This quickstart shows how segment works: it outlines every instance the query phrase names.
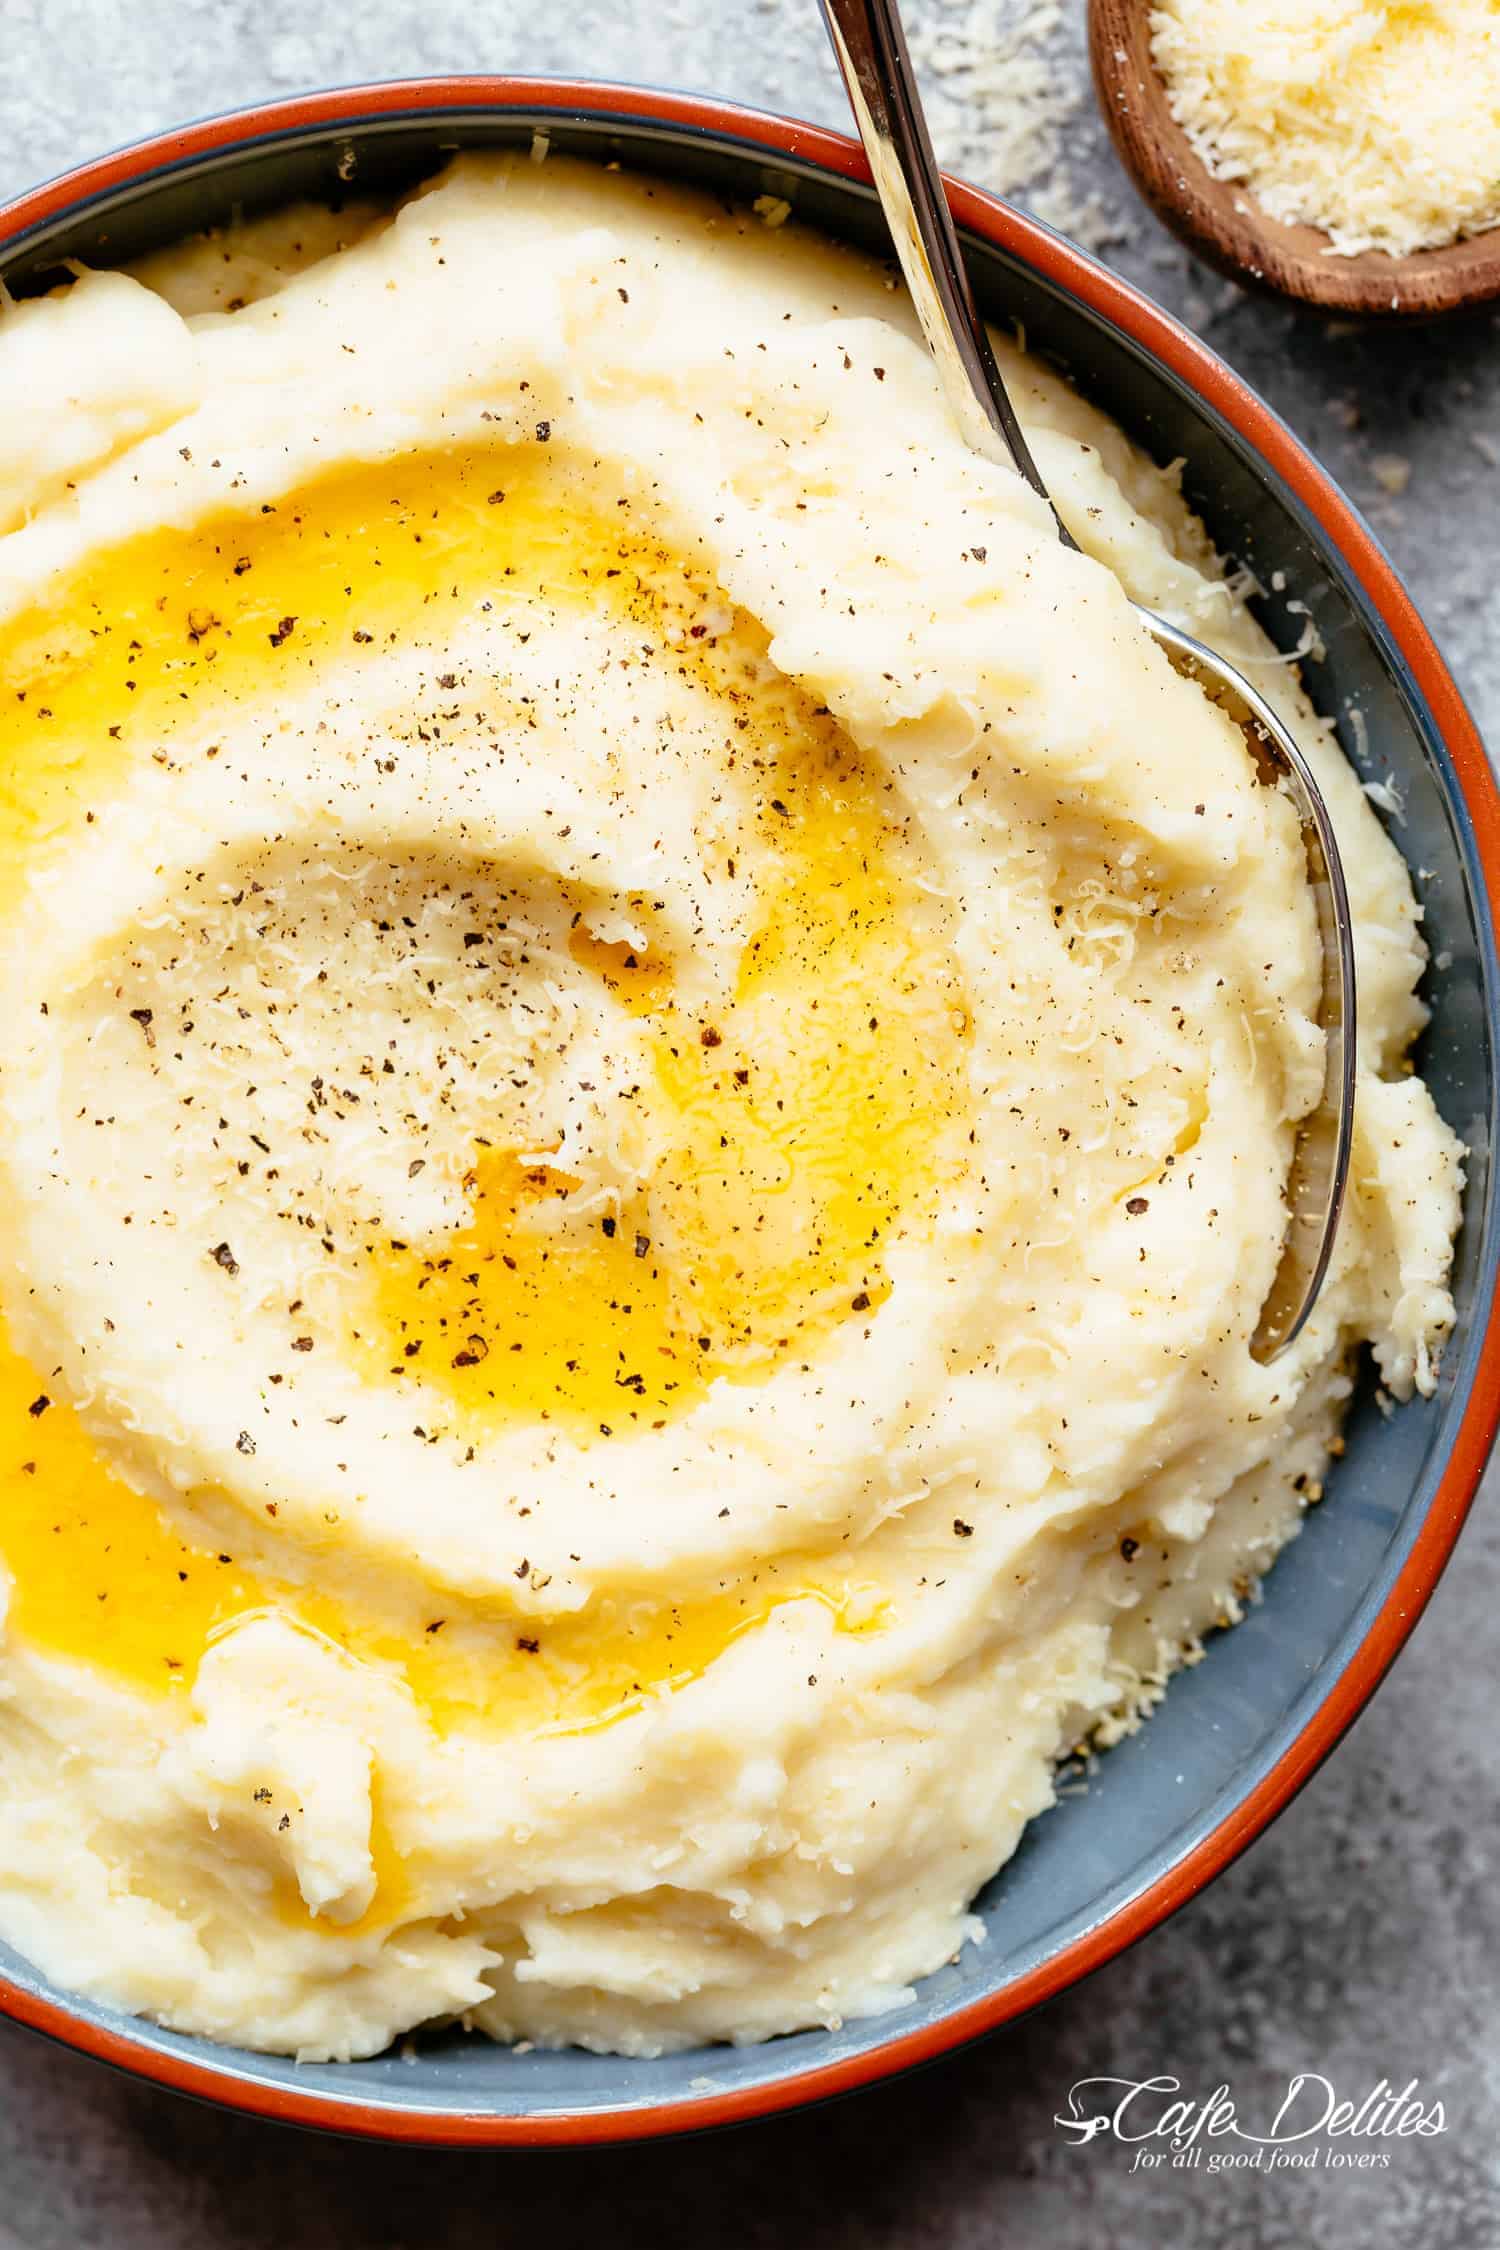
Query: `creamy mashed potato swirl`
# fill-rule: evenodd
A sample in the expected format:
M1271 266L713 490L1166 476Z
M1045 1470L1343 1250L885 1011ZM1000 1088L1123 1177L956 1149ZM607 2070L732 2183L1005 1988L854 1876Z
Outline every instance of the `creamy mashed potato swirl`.
M1035 495L963 450L887 277L843 251L643 185L562 166L466 160L393 217L280 221L5 313L0 358L30 419L0 463L3 808L0 812L0 1233L1 1933L64 1982L210 2037L322 2057L370 2054L410 2027L455 2014L498 2036L649 2052L889 2009L971 1935L970 1900L1050 1799L1058 1755L1135 1722L1209 1626L1233 1620L1318 1485L1363 1340L1395 1397L1432 1384L1458 1212L1459 1149L1403 1057L1421 1023L1419 915L1399 855L1163 474L1039 367L1006 360L1046 478L1088 555L1062 550ZM1141 632L1121 586L1232 654L1297 725L1337 817L1359 933L1360 1071L1351 1206L1313 1321L1272 1369L1247 1349L1280 1249L1293 1129L1320 1087L1317 938L1292 805L1258 783L1240 737Z

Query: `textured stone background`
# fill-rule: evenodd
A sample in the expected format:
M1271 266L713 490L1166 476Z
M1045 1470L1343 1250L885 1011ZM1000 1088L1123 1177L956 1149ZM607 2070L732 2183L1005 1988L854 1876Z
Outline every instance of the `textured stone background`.
M1042 2014L947 2065L823 2112L689 2145L570 2158L478 2158L346 2148L219 2116L133 2086L13 2029L0 2034L0 2250L404 2249L408 2245L764 2245L872 2250L1046 2242L1057 2250L1215 2240L1222 2250L1401 2245L1466 2250L1500 2244L1500 1902L1495 1889L1496 1754L1488 1658L1500 1588L1500 1539L1484 1500L1414 1646L1336 1757L1271 1833L1176 1921ZM1253 302L1198 270L1133 202L1093 110L1081 56L1081 0L908 0L915 45L933 90L936 134L946 161L1079 231L1134 280L1201 330L1319 452L1378 524L1489 729L1500 728L1500 410L1492 317L1433 334L1366 339L1290 309ZM842 122L842 99L810 0L559 0L538 11L501 0L371 0L351 12L282 0L0 0L0 196L111 144L189 117L288 90L431 70L495 69L604 75L719 90L749 102ZM1323 2070L1345 2091L1416 2074L1447 2106L1447 2135L1399 2144L1385 2174L1132 2176L1119 2146L1068 2147L1050 2122L1075 2077L1168 2069L1201 2094L1227 2078L1243 2110L1273 2108L1296 2068ZM1412 467L1405 495L1391 494L1391 455Z

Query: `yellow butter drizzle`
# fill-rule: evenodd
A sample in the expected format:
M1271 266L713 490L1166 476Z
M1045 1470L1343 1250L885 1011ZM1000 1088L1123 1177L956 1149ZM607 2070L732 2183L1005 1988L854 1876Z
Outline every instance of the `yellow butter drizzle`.
M537 1416L589 1437L660 1425L695 1404L718 1376L754 1381L785 1360L805 1357L845 1322L866 1320L889 1292L883 1249L892 1228L936 1207L942 1137L958 1112L964 1021L957 976L942 944L922 927L869 778L822 720L788 694L780 698L778 745L767 761L759 910L729 1002L706 1016L677 1008L661 958L650 950L597 961L602 981L650 1024L653 1077L642 1098L656 1114L661 1151L651 1176L619 1210L569 1210L571 1182L547 1167L528 1168L515 1152L479 1151L471 1178L471 1222L459 1233L387 1252L380 1261L376 1318L392 1373L414 1348L422 1375L483 1420Z
M545 1244L528 1221L537 1186L510 1151L476 1163L470 1225L446 1243L383 1251L373 1283L371 1367L405 1341L429 1339L423 1372L479 1419L549 1416L591 1436L667 1419L719 1375L754 1376L874 1309L888 1285L881 1247L895 1220L937 1197L936 1146L954 1105L965 1025L955 970L885 819L875 781L825 713L786 685L747 710L767 755L759 920L722 1021L707 1025L678 1012L666 963L577 935L601 981L652 1024L656 1101L672 1121L669 1165L610 1233L568 1222ZM547 457L471 451L342 470L255 514L230 509L191 532L156 531L89 562L0 630L0 910L10 909L36 850L108 811L143 759L173 763L185 728L221 727L237 758L254 757L257 729L235 738L236 717L279 687L303 687L331 657L357 668L419 627L432 642L501 585L661 622L663 601L694 596L683 566ZM853 1631L879 1620L877 1600L812 1565L786 1564L693 1603L624 1610L605 1601L578 1618L529 1627L512 1616L374 1620L356 1605L183 1543L157 1507L112 1471L38 1371L0 1351L0 1554L12 1583L9 1629L32 1646L93 1665L132 1688L169 1693L189 1685L214 1635L266 1608L401 1676L436 1726L595 1726L704 1671L739 1634L788 1600L811 1595ZM751 672L764 647L744 620L692 660ZM451 1341L482 1331L486 1351L455 1367Z
M273 1613L404 1682L431 1723L443 1731L470 1725L575 1731L605 1723L700 1675L739 1635L791 1599L815 1598L846 1631L868 1632L881 1620L880 1597L870 1585L820 1586L811 1564L783 1561L720 1593L674 1605L601 1598L582 1613L546 1619L432 1599L422 1613L383 1622L336 1594L302 1585L181 1538L158 1505L111 1470L70 1407L48 1398L28 1360L5 1348L0 1357L0 1552L11 1582L7 1630L49 1655L87 1661L122 1684L153 1693L186 1692L208 1647L223 1630L258 1614Z

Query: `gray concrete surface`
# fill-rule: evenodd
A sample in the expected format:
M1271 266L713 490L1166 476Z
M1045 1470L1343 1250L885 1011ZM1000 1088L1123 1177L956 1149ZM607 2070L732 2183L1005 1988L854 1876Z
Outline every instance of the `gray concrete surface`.
M1500 1900L1494 1884L1498 1748L1490 1687L1500 1595L1500 1535L1484 1497L1456 1562L1397 1672L1332 1761L1277 1827L1175 1922L1042 2014L952 2063L824 2112L694 2144L571 2158L477 2158L345 2148L218 2116L131 2085L9 2028L0 2035L0 2250L404 2250L410 2245L788 2245L803 2250L907 2250L1007 2243L1134 2250L1162 2241L1244 2250L1364 2245L1473 2250L1500 2243ZM976 178L1076 220L1123 271L1202 330L1314 446L1376 520L1492 734L1500 730L1500 373L1489 315L1438 334L1366 338L1242 296L1195 269L1132 201L1093 112L1081 63L1081 0L1032 18L1019 75L992 67L1032 0L909 0L916 43L934 86L941 153ZM842 102L810 0L559 0L540 10L479 0L371 0L359 11L314 8L301 0L0 0L0 195L102 147L187 117L287 90L440 68L588 73L701 87L835 121ZM1131 2173L1131 2153L1108 2140L1069 2146L1051 2120L1077 2077L1169 2071L1199 2095L1228 2080L1243 2112L1272 2110L1296 2069L1321 2070L1347 2093L1416 2076L1447 2108L1444 2135L1398 2143L1385 2171L1211 2177L1202 2172ZM1412 467L1399 498L1381 480L1387 455Z

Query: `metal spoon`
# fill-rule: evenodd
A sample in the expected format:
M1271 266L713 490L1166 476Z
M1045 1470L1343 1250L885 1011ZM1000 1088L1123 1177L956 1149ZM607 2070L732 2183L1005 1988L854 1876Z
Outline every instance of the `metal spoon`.
M976 454L1016 469L1046 502L1064 545L1077 549L1041 478L1010 401L975 300L930 140L895 0L820 0L875 185L923 332L959 430ZM1300 820L1321 938L1322 984L1317 1020L1325 1036L1325 1077L1320 1103L1298 1126L1287 1190L1290 1218L1280 1261L1251 1343L1252 1355L1263 1364L1274 1360L1297 1336L1313 1307L1331 1258L1347 1181L1353 1125L1356 1005L1353 934L1345 880L1331 818L1319 787L1297 743L1248 680L1224 659L1141 605L1132 606L1178 671L1192 679L1242 727L1262 782L1285 785Z

